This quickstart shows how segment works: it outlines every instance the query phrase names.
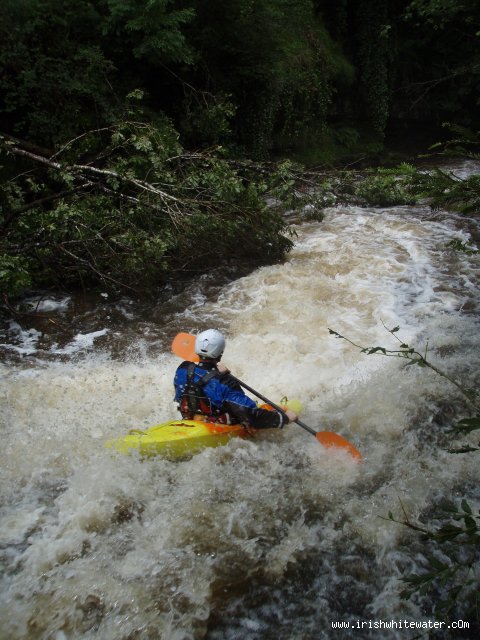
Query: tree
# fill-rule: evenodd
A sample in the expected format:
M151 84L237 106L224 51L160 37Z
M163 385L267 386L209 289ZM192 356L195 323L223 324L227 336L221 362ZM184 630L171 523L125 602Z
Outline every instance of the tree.
M402 36L402 43L399 51L396 114L425 121L429 120L439 125L446 120L472 127L478 127L478 88L480 80L480 0L414 0L407 3L402 15L404 22L399 24Z
M113 122L123 114L125 95L138 87L139 78L143 77L145 67L158 69L163 64L191 61L191 53L181 32L181 27L193 17L190 9L175 9L173 0L100 0L93 2L86 0L5 0L0 7L0 110L6 117L7 131L48 147L84 132Z
M277 211L267 206L268 176L255 176L256 169L230 162L217 154L185 152L178 143L178 134L166 117L154 123L140 121L141 110L132 108L130 119L78 136L61 147L52 155L42 155L17 139L0 135L0 152L18 172L1 184L0 192L0 289L8 296L17 296L34 287L85 288L100 285L114 291L126 290L142 294L155 293L163 283L180 275L188 278L225 262L238 266L243 262L259 264L280 260L293 244L288 237L288 224ZM82 158L85 148L97 149L95 157L86 163ZM269 186L274 186L274 172Z
M234 0L228 3L217 0L195 2L196 19L190 26L189 39L201 54L201 62L197 68L194 84L203 86L215 95L222 93L229 95L232 103L236 107L233 125L236 140L245 149L259 157L264 157L277 145L281 146L294 145L307 136L324 129L333 89L333 77L344 72L342 52L336 47L322 21L315 11L312 0L262 0L254 2L250 0Z

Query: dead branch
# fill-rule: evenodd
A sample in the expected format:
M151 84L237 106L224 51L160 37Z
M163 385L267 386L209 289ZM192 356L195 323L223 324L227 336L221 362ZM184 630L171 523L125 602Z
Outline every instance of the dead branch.
M93 185L92 180L93 176L107 180L112 178L124 185L129 186L136 192L144 192L154 197L164 203L163 209L157 205L149 205L149 207L161 211L169 216L177 228L179 223L179 217L183 215L183 210L187 208L187 203L159 188L150 182L126 175L112 169L106 169L87 164L65 164L51 159L56 156L47 157L21 147L18 141L3 133L0 137L0 142L8 153L31 160L46 167L71 174L74 180L79 180L83 183L70 192L72 193L88 186ZM47 201L57 199L69 193L64 190L60 193L51 195L23 207L11 213L4 225L10 224L15 217L25 211L37 205ZM98 187L133 203L140 205L144 204L140 200L121 191L112 190L99 182ZM65 145L64 149L69 145Z

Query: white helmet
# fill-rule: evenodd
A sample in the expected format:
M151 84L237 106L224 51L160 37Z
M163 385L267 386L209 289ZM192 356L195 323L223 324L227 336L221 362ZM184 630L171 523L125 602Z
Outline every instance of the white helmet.
M215 329L209 329L197 334L195 342L195 353L201 357L216 359L221 357L225 348L225 339L222 333Z

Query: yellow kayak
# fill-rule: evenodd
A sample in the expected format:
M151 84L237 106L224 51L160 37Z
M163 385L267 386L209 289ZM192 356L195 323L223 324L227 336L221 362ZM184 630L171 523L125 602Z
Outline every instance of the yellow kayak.
M224 445L233 437L250 437L254 430L247 429L241 425L227 425L211 423L199 420L190 420L180 419L153 426L144 431L138 430L131 430L128 435L115 440L109 440L105 446L126 454L136 450L143 456L164 455L170 457L180 457L195 453L206 447L213 447Z
M107 441L105 446L125 454L137 451L143 456L163 455L172 458L177 458L196 453L207 447L215 447L227 444L234 437L244 438L253 436L258 430L247 428L240 424L229 425L207 422L199 415L194 420L182 419L167 422L142 430L132 429L127 435L117 439ZM301 403L297 400L285 401L281 402L284 409L290 408L298 414L301 409ZM269 409L268 405L262 406Z

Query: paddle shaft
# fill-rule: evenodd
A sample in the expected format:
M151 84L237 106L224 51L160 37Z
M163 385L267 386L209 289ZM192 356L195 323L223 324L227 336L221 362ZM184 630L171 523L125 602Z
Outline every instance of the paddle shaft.
M312 435L325 447L331 447L342 448L346 450L355 458L359 461L363 458L359 451L343 437L333 432L321 431L316 431L304 423L297 419L295 423ZM189 362L199 362L199 357L195 351L195 338L193 335L181 332L175 337L172 343L172 351L178 356ZM242 387L268 404L280 412L284 415L287 414L282 408L237 378L233 377Z
M286 415L285 411L281 407L270 400L248 385L237 378L232 376L243 388L255 395L262 400L284 415ZM316 431L298 419L294 422L314 436L318 435Z

